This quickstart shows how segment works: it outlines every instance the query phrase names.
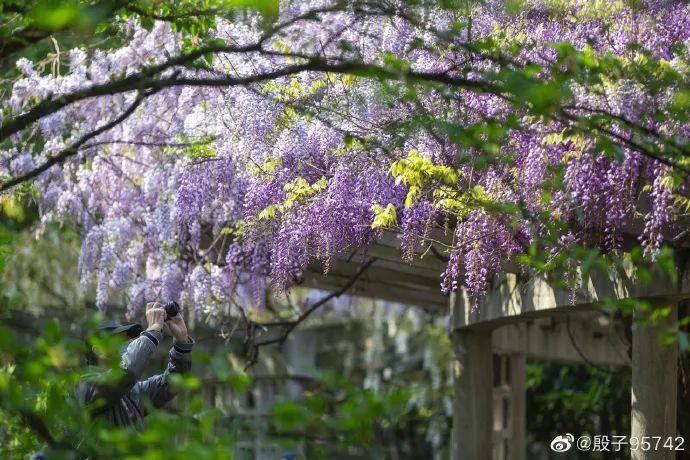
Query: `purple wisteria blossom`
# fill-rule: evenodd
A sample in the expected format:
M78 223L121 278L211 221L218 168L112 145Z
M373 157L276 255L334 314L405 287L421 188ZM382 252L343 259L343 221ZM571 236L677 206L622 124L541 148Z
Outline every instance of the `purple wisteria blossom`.
M167 88L147 97L130 118L90 140L69 162L48 169L35 180L43 224L56 220L76 224L83 234L79 271L84 289L95 285L98 306L106 306L113 291L126 292L131 313L150 300L178 300L200 313L213 313L239 295L263 305L266 289L286 290L301 282L310 264L319 261L326 270L340 258L368 249L385 231L372 226L375 206L393 206L397 221L390 229L400 231L401 257L411 262L434 229L447 237L449 262L438 287L447 293L464 286L478 296L507 263L539 242L547 228L533 216L547 215L566 223L568 228L550 243L550 251L580 243L610 251L620 250L624 233L635 232L651 257L674 230L673 193L687 195L687 185L672 189L669 168L624 145L606 156L590 136L569 132L562 122L542 120L517 111L500 94L434 85L410 85L353 75L312 71L239 86L205 85ZM358 61L479 80L497 64L462 47L469 40L489 39L506 49L519 48L514 59L547 67L559 55L550 42L567 41L576 49L631 60L647 55L682 73L690 41L690 7L678 1L632 9L618 4L609 13L589 11L582 1L565 2L567 12L556 16L537 1L518 13L502 11L495 1L473 7L471 28L452 13L435 8L392 17L348 9L320 14L319 21L299 20L262 44L270 52L226 53L216 56L211 69L171 68L163 73L191 79L255 75L300 61L283 53L323 56L328 62ZM25 58L16 63L24 77L15 83L3 116L21 113L34 103L109 81L180 54L184 38L163 21L146 30L133 19L123 25L124 47L89 53L78 48L69 52L70 71L64 75L46 74ZM32 129L45 140L38 151L26 150L19 136L0 155L0 176L22 175L132 106L138 95L130 92L84 99L38 121ZM623 78L593 86L572 84L572 103L584 115L603 110L660 132L688 136L690 125L656 122L653 117L674 95L655 94L638 81ZM454 168L458 182L451 186L458 194L479 187L485 200L523 212L510 216L477 206L467 212L452 212L439 205L438 186L432 182L406 205L409 187L391 175L391 165L415 150L434 165ZM261 19L250 14L236 23L219 22L212 36L231 45L254 43L263 32ZM488 137L484 131L468 141L459 130L489 120L501 126L516 118L520 128L510 129L490 156L470 141ZM281 21L328 2L285 2L281 2ZM556 174L562 183L545 194ZM622 130L612 133L623 138L632 134Z

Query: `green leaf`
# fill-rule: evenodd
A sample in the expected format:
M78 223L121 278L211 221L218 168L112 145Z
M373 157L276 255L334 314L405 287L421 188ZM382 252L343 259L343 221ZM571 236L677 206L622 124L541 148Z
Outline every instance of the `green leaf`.
M228 382L232 389L237 393L245 393L252 384L252 380L250 376L243 372L236 372L229 377Z
M391 227L397 224L397 214L395 206L390 203L384 208L377 204L373 205L371 208L374 214L374 218L371 226L373 229L380 228L384 228Z
M268 220L272 219L276 217L276 209L275 205L271 204L261 211L258 216L260 220Z
M306 425L310 419L309 411L303 406L294 401L287 400L277 403L273 408L273 416L280 429L287 431L292 431Z
M36 3L30 14L37 27L48 30L60 30L74 23L79 16L80 8L73 2L68 2L56 0L43 0Z

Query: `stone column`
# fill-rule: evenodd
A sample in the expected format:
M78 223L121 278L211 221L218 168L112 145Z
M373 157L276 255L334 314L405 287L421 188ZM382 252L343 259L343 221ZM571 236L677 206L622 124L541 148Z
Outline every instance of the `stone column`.
M664 320L656 321L654 326L637 328L633 331L632 342L632 418L631 437L637 437L641 442L643 437L661 436L663 443L667 437L676 435L677 388L678 376L678 344L665 345L661 344L660 329L673 327L677 321L677 304L670 302L653 302L653 309L671 307L671 312ZM632 452L632 460L675 459L675 452L669 449L647 450L638 449Z
M455 356L453 366L455 400L453 405L452 460L491 460L492 452L492 428L493 394L491 332L457 329L452 334Z

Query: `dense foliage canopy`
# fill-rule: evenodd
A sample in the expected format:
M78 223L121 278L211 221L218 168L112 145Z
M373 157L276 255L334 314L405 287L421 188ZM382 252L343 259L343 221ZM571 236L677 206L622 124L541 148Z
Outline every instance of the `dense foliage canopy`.
M68 232L54 233L53 221L81 231L79 273L84 291L92 287L101 309L126 294L131 314L151 299L180 300L200 313L224 313L236 305L241 318L213 318L224 340L243 324L245 337L235 344L256 364L259 346L281 342L309 313L326 304L337 310L350 302L331 302L349 286L305 307L316 293L288 298L291 317L275 310L269 292L283 292L301 283L306 270L328 269L342 258L375 262L363 255L380 238L398 237L402 260L433 256L447 263L438 287L446 293L462 288L479 297L503 270L565 271L571 287L600 254L667 261L664 246L687 248L688 172L690 6L681 1L499 0L307 0L152 0L8 0L0 3L0 91L0 268L8 240L38 214L47 237L32 252L21 241L0 284L0 303L43 304L45 296L84 315L73 287L54 283L60 259L79 238ZM377 329L367 341L368 366L358 382L350 376L323 380L300 404L284 400L271 409L278 438L333 437L331 444L362 448L370 454L385 445L402 451L442 447L448 438L450 347L443 320L403 309L376 309L361 315ZM24 455L45 445L63 454L120 458L129 455L225 458L237 439L219 410L205 406L199 395L185 399L177 416L153 414L147 431L138 438L91 422L67 397L82 376L83 341L71 339L54 319L35 342L0 330L0 411L9 421L0 435L7 455ZM529 374L536 413L554 412L581 432L594 424L589 417L574 417L593 405L608 425L608 413L622 413L629 399L608 370L570 374L559 368L534 366ZM210 379L243 394L250 382L224 346L196 356ZM250 301L279 318L265 323L243 309ZM536 419L531 428L550 440L554 417ZM95 336L89 344L117 354L120 344ZM173 384L195 391L207 382L189 376ZM40 317L59 317L51 304L33 306ZM584 381L584 396L572 398L572 388ZM687 332L674 330L682 348L687 348ZM423 445L399 444L402 439L425 439ZM271 326L284 327L284 335L270 334ZM171 435L179 448L169 453ZM649 317L669 314L662 308Z
M404 259L432 253L448 261L439 288L449 293L463 283L474 296L482 293L489 279L515 260L537 269L558 265L573 247L585 246L608 252L622 250L632 235L652 258L665 240L680 244L687 237L678 224L687 206L690 7L683 2L588 2L575 0L508 2L373 2L357 0L294 2L241 11L229 18L204 14L205 22L181 25L160 13L155 20L130 12L117 22L124 44L106 49L71 49L68 71L41 69L25 58L16 62L23 75L5 100L0 132L0 186L7 208L20 193L33 193L46 223L55 219L76 223L85 235L79 268L84 286L96 284L98 304L105 305L112 290L128 289L130 309L139 308L146 298L179 299L209 313L238 294L261 302L266 286L282 291L300 282L306 266L320 259L326 270L333 260L365 249L386 231L398 232Z

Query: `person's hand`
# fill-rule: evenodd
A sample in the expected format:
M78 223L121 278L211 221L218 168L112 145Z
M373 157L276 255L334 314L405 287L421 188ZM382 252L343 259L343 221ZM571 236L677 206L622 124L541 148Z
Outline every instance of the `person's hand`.
M181 343L188 343L188 334L187 330L186 325L182 316L180 313L166 321L165 323L168 327L176 342Z
M159 331L162 331L165 322L166 314L165 310L160 303L156 302L149 302L146 307L146 317L148 325L148 329L155 329Z

